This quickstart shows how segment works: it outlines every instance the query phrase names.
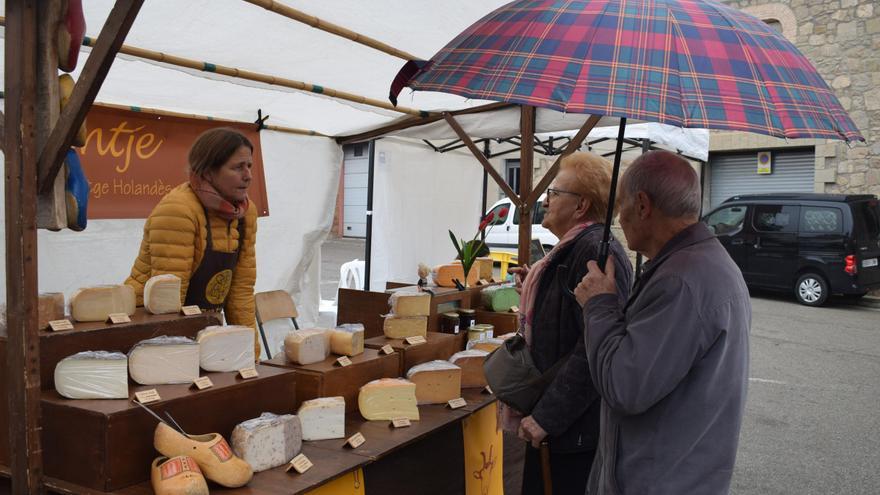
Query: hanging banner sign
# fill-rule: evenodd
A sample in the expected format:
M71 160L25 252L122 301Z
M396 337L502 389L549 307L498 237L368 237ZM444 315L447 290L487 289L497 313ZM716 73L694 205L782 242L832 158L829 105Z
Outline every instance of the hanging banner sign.
M254 146L252 180L248 196L255 205L260 216L268 216L268 205L259 135L254 125L228 123L158 115L98 106L93 106L87 116L87 134L86 145L78 150L84 171L90 183L88 218L96 219L146 218L164 195L188 180L188 151L193 142L202 132L215 127L231 127L243 133Z

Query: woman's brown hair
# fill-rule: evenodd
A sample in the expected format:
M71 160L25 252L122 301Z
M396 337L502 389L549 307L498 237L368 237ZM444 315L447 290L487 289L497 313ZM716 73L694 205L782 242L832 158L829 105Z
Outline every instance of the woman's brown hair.
M220 127L205 131L196 139L189 150L188 159L190 173L197 176L202 176L209 171L215 170L221 167L240 147L245 146L253 152L253 145L242 133L234 129L226 127Z

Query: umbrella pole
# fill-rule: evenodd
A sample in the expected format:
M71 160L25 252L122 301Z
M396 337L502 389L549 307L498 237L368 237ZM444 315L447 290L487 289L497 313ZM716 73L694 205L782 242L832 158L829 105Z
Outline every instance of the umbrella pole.
M609 251L610 242L611 226L613 220L619 172L622 155L622 148L624 137L626 122L626 118L620 118L619 130L617 140L610 187L608 207L604 229L603 238L601 242L598 262L600 269L604 270Z

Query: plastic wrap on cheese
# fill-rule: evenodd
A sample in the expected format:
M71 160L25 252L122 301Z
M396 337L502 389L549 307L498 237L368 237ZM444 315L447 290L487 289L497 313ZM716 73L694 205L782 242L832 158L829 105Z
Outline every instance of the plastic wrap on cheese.
M237 425L234 429L231 436L232 448L236 455L251 465L255 473L285 464L301 452L302 444L302 427L298 417L290 414L281 415L265 412L259 417L245 421Z
M199 377L199 344L191 339L179 336L161 336L139 342L128 352L129 370L132 379L139 384L148 385L190 383Z
M83 322L105 321L112 313L125 313L130 316L134 314L136 301L134 289L128 285L107 285L78 289L72 296L70 300L70 314L76 321Z
M481 290L481 299L483 307L489 311L500 312L508 312L514 306L519 306L520 302L520 296L517 292L513 284L501 284L503 285L490 286Z
M383 378L369 382L360 388L358 399L359 411L366 420L389 420L397 418L406 418L412 420L419 420L419 412L416 397L416 384L410 381L400 378Z
M483 368L486 356L490 353L479 349L471 349L454 353L448 361L462 368L462 375L461 384L462 388L481 388L486 386L487 384Z
M198 332L196 340L200 346L200 367L206 371L215 372L229 372L252 366L255 362L254 347L254 331L252 327L230 325L228 326L210 326Z
M467 350L474 350L472 349L480 350L488 352L492 352L501 345L504 341L504 339L499 338L491 338L475 340L468 341L466 347Z
M310 329L303 329L290 332L285 339L284 344L284 350L287 357L290 361L301 365L305 365L322 361L328 357L331 352L330 339L330 334L327 329L314 328Z
M181 280L177 275L171 274L156 275L147 280L144 287L143 298L144 306L146 310L153 314L167 314L180 312L181 306Z
M303 431L303 439L307 441L343 438L345 434L345 401L343 396L334 396L307 400L302 403L297 413L302 423Z
M128 381L127 358L125 354L116 352L96 351L86 351L69 356L59 361L55 368L54 375L55 387L59 394L69 399L125 399L129 398Z
M462 371L460 367L445 360L435 360L414 366L407 371L407 379L415 383L416 387L415 393L418 404L441 404L461 396L461 381Z
M331 353L339 355L354 356L364 353L364 347L365 332L364 325L359 323L353 324L349 323L338 326L334 329L329 330Z

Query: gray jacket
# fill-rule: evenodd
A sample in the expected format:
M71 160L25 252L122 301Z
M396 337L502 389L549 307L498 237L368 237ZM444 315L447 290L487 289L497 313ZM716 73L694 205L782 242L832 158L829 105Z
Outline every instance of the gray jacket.
M613 294L592 297L585 306L585 342L591 376L603 401L599 445L588 485L588 494L648 494L691 495L728 493L734 465L748 382L748 336L751 318L750 297L740 271L719 242L701 222L682 230L645 266L624 309Z

